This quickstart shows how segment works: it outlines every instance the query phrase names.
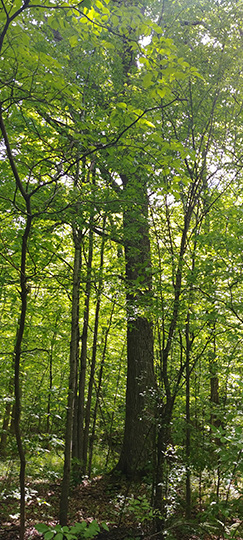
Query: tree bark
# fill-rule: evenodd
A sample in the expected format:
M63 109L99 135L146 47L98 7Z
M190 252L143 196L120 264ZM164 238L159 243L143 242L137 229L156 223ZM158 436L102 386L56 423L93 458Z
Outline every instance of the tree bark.
M134 177L130 179L125 175L121 175L127 207L123 215L125 252L126 270L126 296L127 318L127 378L125 427L123 444L120 458L117 468L126 475L132 477L145 474L152 462L153 430L154 413L153 408L153 400L151 393L155 387L155 383L153 363L153 332L149 312L151 301L152 279L151 270L150 247L148 220L148 201L145 182ZM134 203L134 196L136 192L136 203Z
M26 203L28 215L27 215L25 231L22 238L21 270L20 280L21 290L21 310L18 329L17 329L15 349L14 350L15 374L15 404L14 425L20 461L20 540L24 540L25 524L25 469L26 465L25 454L22 439L20 426L21 408L20 377L20 369L21 349L23 338L27 309L27 289L26 282L27 278L26 273L26 263L28 238L30 233L32 218L29 199L27 196Z
M14 378L12 375L10 378L9 384L8 397L9 400L6 404L5 410L3 418L2 430L1 430L0 451L0 456L5 457L6 453L7 438L8 438L9 425L11 418L11 413L13 402L12 404L12 399L14 388Z
M15 397L14 410L14 426L20 462L20 540L24 540L25 524L25 469L26 465L25 454L21 433L20 425L21 413L20 369L21 351L22 344L25 327L27 308L27 297L28 293L26 269L28 246L28 241L30 234L32 221L33 217L31 209L31 194L27 194L18 172L8 137L2 113L0 106L0 127L3 137L9 162L16 184L16 188L21 194L25 203L26 215L25 229L22 237L20 275L20 285L21 305L19 321L16 334L16 339L14 351L14 393Z
M75 251L74 255L73 278L72 303L71 335L70 350L70 363L69 384L67 412L65 438L64 467L60 503L60 525L67 525L68 505L69 491L70 487L71 465L72 446L73 424L74 399L75 395L75 390L77 382L77 366L79 347L79 308L80 286L81 252L81 246L82 232L74 227L73 230L73 235Z
M113 303L109 323L105 332L104 344L99 372L98 382L96 394L96 398L93 415L93 422L91 434L90 438L89 451L88 475L90 478L91 472L92 460L93 454L93 450L95 437L95 433L97 414L99 404L99 400L102 386L103 368L104 369L107 346L108 337L112 321L114 311L115 303Z
M176 384L173 384L169 377L168 362L177 325L180 309L180 298L181 294L184 257L186 252L187 240L187 236L192 215L193 205L189 205L184 216L184 225L181 238L179 255L175 277L173 281L174 289L174 296L171 320L169 326L167 340L163 334L163 343L160 351L161 361L161 383L165 396L163 399L159 398L157 408L158 412L157 427L157 465L156 470L154 507L160 513L160 517L155 519L155 525L156 531L162 539L166 536L164 530L166 515L166 502L165 473L166 453L168 445L170 441L170 427L173 409L179 385L185 366L182 365L179 371Z
M76 456L80 464L81 473L84 473L84 447L83 443L84 437L85 398L85 382L86 378L87 356L88 327L89 323L89 310L91 287L91 271L93 255L93 232L90 227L89 238L89 249L87 265L84 312L83 317L83 327L81 341L80 366L78 390L77 403L76 407L77 409L77 423L76 427L77 431L77 452Z
M171 433L171 421L174 402L170 397L163 405L162 398L158 404L158 418L157 455L157 459L155 475L155 487L154 508L158 512L155 518L155 530L158 537L163 539L165 536L164 528L165 528L167 498L166 477L166 464L167 458L166 453Z
M83 442L83 460L84 474L86 471L87 466L88 450L89 434L91 415L91 405L95 371L96 363L97 341L98 337L99 317L100 309L101 295L103 284L103 279L102 275L104 262L104 255L105 237L103 234L102 239L100 258L100 272L97 295L97 300L95 314L94 332L93 339L92 351L91 366L87 397L85 415L85 424ZM104 233L106 220L106 216L104 216L102 229Z
M190 401L190 354L191 350L190 329L190 316L189 311L187 315L185 334L186 332L186 518L189 519L191 518L191 475L190 466L191 444L191 434Z

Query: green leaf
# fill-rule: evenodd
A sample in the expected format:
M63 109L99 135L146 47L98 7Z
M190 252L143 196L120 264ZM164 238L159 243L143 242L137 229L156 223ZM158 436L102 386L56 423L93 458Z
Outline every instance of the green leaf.
M155 125L151 122L145 119L143 119L142 123L150 127L155 128Z
M91 0L83 0L81 4L81 8L83 9L84 8L90 9L91 7Z
M85 531L84 533L84 537L87 538L92 538L97 535L100 531L100 528L96 520L93 520L92 522Z
M82 533L87 527L87 523L84 521L80 523L77 523L73 526L70 528L70 532L73 533Z
M161 97L159 98L164 98L168 93L168 88L164 87L165 88L159 88L159 86L156 90L158 95Z
M101 525L104 530L109 531L109 528L105 522L102 522Z
M153 73L148 73L143 77L142 82L142 83L145 89L149 88L153 83L152 79L153 75Z
M102 12L100 13L108 14L110 13L106 6L103 5L100 1L101 0L96 0L95 3L96 7L98 7L98 9Z
M35 528L38 532L43 533L47 531L49 531L50 527L43 523L38 523L40 524L35 525Z
M72 48L77 46L78 44L78 37L76 35L72 35L74 36L69 37L69 42Z
M45 540L52 540L50 539L54 538L55 532L53 531L49 531L45 533L44 536Z
M128 109L127 108L127 104L122 102L119 102L115 105L118 107L124 110Z
M15 12L22 6L22 0L15 0L14 2L14 6Z

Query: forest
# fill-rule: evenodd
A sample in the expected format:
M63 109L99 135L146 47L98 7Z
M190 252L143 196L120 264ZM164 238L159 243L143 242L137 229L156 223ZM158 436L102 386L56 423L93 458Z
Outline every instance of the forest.
M243 154L243 5L241 0L1 0L0 5L0 436L0 540L79 540L85 538L120 540L243 540L242 379L243 339Z

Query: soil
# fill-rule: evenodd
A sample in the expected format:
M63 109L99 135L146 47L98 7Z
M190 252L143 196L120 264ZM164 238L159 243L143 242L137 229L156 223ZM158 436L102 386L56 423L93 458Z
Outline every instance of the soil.
M152 525L152 519L148 519L149 505L146 516L146 503L149 499L149 487L144 484L132 484L119 477L105 475L96 477L90 480L86 478L78 485L72 487L69 502L69 525L85 521L90 524L95 518L100 525L101 531L95 538L99 540L161 540L161 535L153 532ZM40 480L30 480L26 484L26 521L25 540L40 540L44 537L35 530L36 523L44 523L50 526L58 525L58 520L60 493L60 481L51 482ZM3 488L0 511L0 540L19 540L19 510L18 489L14 490L7 487L4 478L0 478L0 484ZM178 526L174 528L172 536L174 540L221 540L225 537L218 534L208 534L203 528L195 533L192 527L186 528L180 525L182 520L178 520ZM133 501L133 492L145 505L141 509L131 511L131 503L129 509L129 500ZM109 528L108 532L102 527L102 523ZM237 539L241 539L238 528ZM241 526L239 521L237 525Z
M132 513L127 510L126 498L131 497L133 486L125 481L109 476L99 476L90 480L85 478L80 484L72 488L69 503L69 525L85 520L88 524L95 519L100 523L105 523L110 531L103 530L96 536L97 540L119 540L144 538L144 531L147 527L143 527L143 531ZM58 481L50 484L42 481L30 481L26 483L27 498L26 505L26 523L25 540L36 540L44 537L35 530L35 524L42 522L50 526L55 526L58 522L58 518L60 494L60 485ZM7 494L0 508L0 540L18 540L19 536L19 502L13 493L13 497ZM141 485L139 489L140 495L145 493L146 485Z

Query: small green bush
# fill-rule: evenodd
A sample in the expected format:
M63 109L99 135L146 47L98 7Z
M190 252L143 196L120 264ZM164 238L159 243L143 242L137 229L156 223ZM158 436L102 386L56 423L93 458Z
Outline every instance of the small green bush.
M35 527L38 532L43 534L45 540L69 540L90 539L94 538L100 531L100 527L96 520L93 520L89 525L84 521L71 526L64 526L58 525L51 527L43 523L38 523ZM102 522L101 527L105 530L109 530L106 524Z

